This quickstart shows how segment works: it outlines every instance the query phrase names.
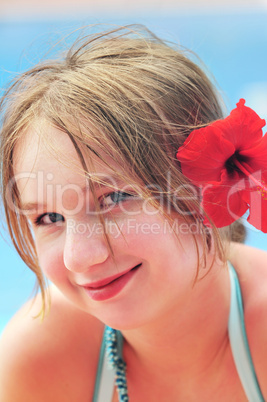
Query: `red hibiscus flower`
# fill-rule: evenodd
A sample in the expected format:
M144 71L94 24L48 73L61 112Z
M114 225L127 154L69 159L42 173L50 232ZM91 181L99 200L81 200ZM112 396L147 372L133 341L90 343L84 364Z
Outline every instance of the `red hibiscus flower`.
M202 194L202 207L217 227L227 226L245 214L249 209L248 221L258 229L267 233L267 135L263 136L262 128L265 124L265 120L261 119L252 109L245 106L245 102L242 98L227 118L216 121L205 127L192 131L177 153L177 158L180 162L183 174L195 185L201 188ZM209 224L206 218L204 223Z

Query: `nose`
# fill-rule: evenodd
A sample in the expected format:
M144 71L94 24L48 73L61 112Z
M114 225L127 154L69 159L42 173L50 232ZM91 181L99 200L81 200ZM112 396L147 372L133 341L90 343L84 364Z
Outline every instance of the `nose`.
M103 233L99 233L87 225L87 230L80 224L70 230L66 233L63 258L65 266L68 270L78 273L84 272L93 266L105 262L109 256L110 252L109 248Z

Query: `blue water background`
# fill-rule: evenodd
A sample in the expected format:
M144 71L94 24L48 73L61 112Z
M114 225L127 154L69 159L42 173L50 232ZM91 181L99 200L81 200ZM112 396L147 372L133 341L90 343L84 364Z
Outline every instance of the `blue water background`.
M113 23L117 24L134 23L144 24L160 35L171 41L176 42L197 53L214 76L228 108L231 109L240 98L244 97L247 101L247 105L255 108L262 117L267 118L267 76L266 72L267 58L267 13L257 13L252 11L251 13L237 14L226 13L214 14L178 14L162 18L154 13L153 17L117 18L111 18L104 20L98 17L84 16L83 21L72 21L14 22L0 21L0 87L3 88L10 79L17 73L35 64L40 58L60 36L86 23ZM0 333L4 326L17 309L32 295L35 279L30 270L23 264L10 244L7 233L1 229L0 246ZM253 246L267 250L267 236L249 227L247 242ZM1 225L4 221L1 214Z

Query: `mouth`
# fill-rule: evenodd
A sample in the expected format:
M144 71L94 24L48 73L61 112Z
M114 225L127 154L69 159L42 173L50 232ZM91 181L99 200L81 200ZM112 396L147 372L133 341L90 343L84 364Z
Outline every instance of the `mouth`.
M131 269L108 278L102 279L104 280L97 281L93 283L83 286L88 289L99 289L103 288L108 285L109 285L117 280L130 272L138 269L141 265L141 263Z
M83 286L82 286L87 294L92 299L96 301L102 301L111 298L120 292L126 285L135 275L138 270L142 265L142 262L131 269L124 272L108 278Z

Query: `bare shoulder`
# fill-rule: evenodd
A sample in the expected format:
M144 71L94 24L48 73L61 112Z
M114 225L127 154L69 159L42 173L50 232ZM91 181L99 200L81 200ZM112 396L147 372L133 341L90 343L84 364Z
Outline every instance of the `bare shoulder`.
M35 317L40 309L41 301L39 295L33 305L30 301L15 315L5 330L0 340L0 400L4 402L23 402L57 400L61 402L68 402L76 400L82 401L88 401L92 395L94 384L99 352L102 338L103 324L88 314L77 309L66 300L58 291L52 290L51 299L51 308L49 314L42 320Z
M237 270L240 281L244 305L245 323L252 357L261 388L267 398L267 372L266 368L267 354L267 270L267 252L244 245L233 244L233 252L231 257L231 261Z
M251 304L260 301L261 298L267 297L267 252L256 248L241 244L233 243L231 248L230 259L238 273L243 295L245 299L246 305Z

